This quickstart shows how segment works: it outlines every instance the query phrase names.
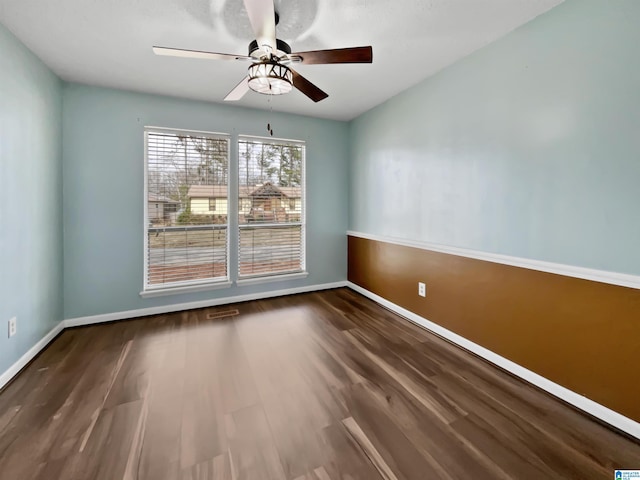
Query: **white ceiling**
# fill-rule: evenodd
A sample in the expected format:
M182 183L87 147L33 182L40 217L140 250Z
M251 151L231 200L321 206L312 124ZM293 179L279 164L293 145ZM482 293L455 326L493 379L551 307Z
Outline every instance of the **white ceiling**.
M248 64L238 61L214 61L154 56L152 45L246 55L248 43L254 38L242 0L0 0L0 21L64 80L124 89L218 102L244 77ZM342 120L351 119L559 4L560 0L274 0L281 17L276 36L292 44L293 51L373 45L373 65L297 65L296 69L331 96L317 105L297 91L270 99L274 110ZM267 97L250 91L237 105L269 109Z

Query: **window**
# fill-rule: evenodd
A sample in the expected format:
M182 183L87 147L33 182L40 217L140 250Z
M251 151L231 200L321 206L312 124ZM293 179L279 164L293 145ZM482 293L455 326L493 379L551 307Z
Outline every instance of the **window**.
M152 128L147 128L145 134L146 192L147 197L145 217L145 292L186 287L228 281L228 231L226 211L211 215L211 198L228 198L229 137L224 135ZM160 203L164 208L149 210L155 202Z
M214 212L216 209L216 199L214 198L209 198L209 211Z
M241 137L239 141L239 207L238 211L239 231L239 248L238 271L239 279L303 272L305 269L304 168L305 145L301 142Z

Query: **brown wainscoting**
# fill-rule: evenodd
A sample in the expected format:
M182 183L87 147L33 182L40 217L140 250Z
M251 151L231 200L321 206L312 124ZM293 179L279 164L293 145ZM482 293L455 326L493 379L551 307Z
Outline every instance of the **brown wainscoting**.
M542 376L636 421L640 421L640 290L623 287L448 254L349 236L348 245L348 280L506 358ZM427 298L418 297L418 281L426 282Z

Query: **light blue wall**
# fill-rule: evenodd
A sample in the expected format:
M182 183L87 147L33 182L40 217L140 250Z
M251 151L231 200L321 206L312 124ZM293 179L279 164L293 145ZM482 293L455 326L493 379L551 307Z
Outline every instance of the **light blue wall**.
M8 31L0 24L0 373L5 371L62 319L62 251L62 89L60 80ZM17 316L17 334L8 340L7 321Z
M640 32L640 0L570 0L355 120L351 125L350 226L352 230L619 272L640 274Z
M348 215L348 128L346 123L234 107L71 84L64 86L64 273L65 318L70 318L272 290L346 280L346 231ZM265 136L267 122L271 122L276 137L307 141L307 259L309 276L303 280L231 288L193 294L144 299L139 296L143 283L143 129L144 125ZM238 150L232 141L232 159Z

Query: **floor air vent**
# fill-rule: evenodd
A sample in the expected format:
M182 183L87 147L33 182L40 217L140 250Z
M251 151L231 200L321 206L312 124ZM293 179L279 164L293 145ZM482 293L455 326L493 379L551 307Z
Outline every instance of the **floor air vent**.
M223 311L210 313L206 315L207 320L208 319L217 319L235 316L239 315L239 311L236 309L231 309L233 310L229 310Z

